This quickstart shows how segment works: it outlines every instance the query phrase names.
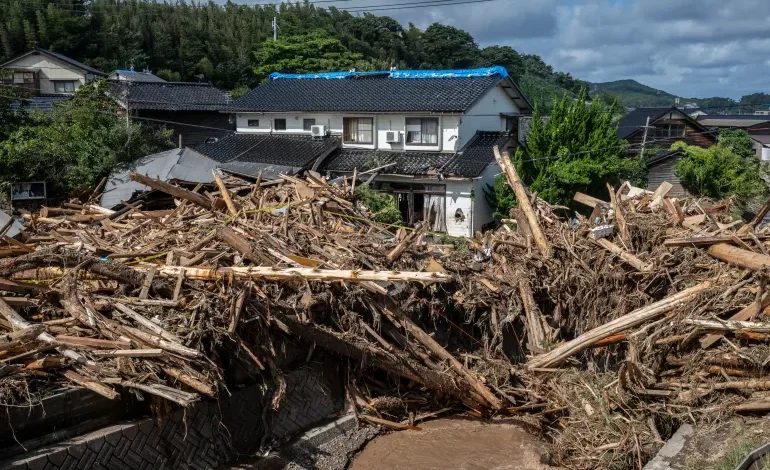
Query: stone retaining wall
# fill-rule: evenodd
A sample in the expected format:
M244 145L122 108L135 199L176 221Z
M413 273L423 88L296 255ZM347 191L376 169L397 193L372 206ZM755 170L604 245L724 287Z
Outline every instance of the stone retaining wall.
M233 392L229 398L204 401L186 410L177 409L168 416L161 427L149 418L111 425L81 436L43 447L0 463L0 470L25 470L114 469L118 470L181 469L210 470L228 462L239 456L253 454L258 448L265 433L269 436L267 442L276 441L300 431L340 411L344 401L340 377L335 365L328 363L305 366L287 375L287 391L279 409L266 413L267 429L263 424L263 408L268 405L273 391L261 385L250 386Z

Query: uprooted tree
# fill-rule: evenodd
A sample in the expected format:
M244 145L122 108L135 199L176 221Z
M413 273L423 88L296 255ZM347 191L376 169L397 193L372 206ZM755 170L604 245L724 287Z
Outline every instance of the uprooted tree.
M565 96L557 103L548 119L544 120L536 106L525 145L517 149L513 159L522 180L531 190L547 201L554 204L568 204L575 193L580 192L596 196L606 197L606 183L621 179L640 180L645 175L642 159L626 156L626 141L618 139L617 126L613 120L616 104L606 106L596 99L588 105L588 93L583 89L576 100L570 100ZM497 216L506 216L514 199L503 177L498 177L495 182L494 195Z

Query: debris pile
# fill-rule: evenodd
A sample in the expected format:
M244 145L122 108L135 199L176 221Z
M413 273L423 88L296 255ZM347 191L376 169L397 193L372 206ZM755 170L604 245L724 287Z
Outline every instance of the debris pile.
M766 346L770 325L761 321L770 302L767 286L767 228L760 226L769 204L749 224L731 220L731 203L667 197L667 183L652 193L625 184L608 190L608 201L578 193L574 199L593 210L589 217L547 203L526 191L504 153L498 160L520 204L499 229L471 238L450 238L428 233L425 229L378 225L353 196L355 181L332 186L316 174L253 182L216 177L217 186L190 190L138 174L131 177L174 202L167 210L144 210L141 202L128 202L116 212L83 201L24 215L28 227L17 239L4 237L0 258L0 401L19 404L63 386L84 386L113 400L126 393L145 394L183 406L226 389L234 363L276 383L273 407L281 406L283 375L280 358L288 342L348 358L348 394L362 420L396 429L417 429L420 421L455 409L476 416L526 412L553 440L553 462L569 468L640 468L682 420L713 420L726 413L770 410L770 381L761 380L770 352Z

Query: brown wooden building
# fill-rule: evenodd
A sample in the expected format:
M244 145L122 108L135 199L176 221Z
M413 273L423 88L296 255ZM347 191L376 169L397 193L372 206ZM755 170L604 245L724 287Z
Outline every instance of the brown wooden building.
M674 142L681 141L704 148L708 148L715 144L717 131L713 131L691 118L682 111L675 107L652 107L648 108L638 108L624 116L619 123L618 134L620 138L626 140L630 145L630 152L638 153L644 141L646 148L659 147L669 149ZM649 117L649 127L647 131L645 140L645 128Z
M648 150L659 149L647 162L648 174L648 189L654 190L664 181L670 182L673 186L671 195L682 195L687 194L675 173L674 167L681 157L683 153L670 151L671 145L678 141L708 149L715 144L718 132L705 127L676 107L657 107L655 108L638 108L628 114L619 122L618 135L629 143L629 153L638 154L643 147Z

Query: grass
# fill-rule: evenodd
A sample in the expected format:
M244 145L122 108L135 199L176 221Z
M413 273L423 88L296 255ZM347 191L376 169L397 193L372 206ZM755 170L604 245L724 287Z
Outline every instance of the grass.
M704 468L704 462L694 459L689 460L682 470L735 470L737 466L741 463L750 452L761 446L764 442L760 440L744 439L738 441L728 448L724 456ZM770 470L770 459L766 459L760 470Z

